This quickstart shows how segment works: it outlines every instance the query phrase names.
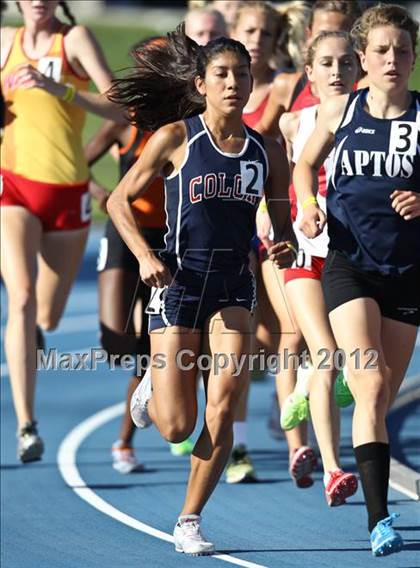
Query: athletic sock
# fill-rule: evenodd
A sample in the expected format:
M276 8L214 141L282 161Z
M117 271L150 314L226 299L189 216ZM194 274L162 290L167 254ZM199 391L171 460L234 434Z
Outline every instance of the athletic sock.
M390 453L389 444L378 442L371 442L354 448L355 455L361 481L367 509L368 513L368 525L370 533L379 521L389 516L387 505L388 492L390 469Z
M186 514L188 515L183 515L178 517L178 523L180 526L184 523L192 522L201 519L200 515L194 514Z
M238 421L233 423L233 446L235 447L241 445L247 446L247 421Z

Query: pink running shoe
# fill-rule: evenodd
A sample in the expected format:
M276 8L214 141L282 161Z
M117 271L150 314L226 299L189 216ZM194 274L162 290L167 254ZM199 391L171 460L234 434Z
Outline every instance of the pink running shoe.
M291 460L289 468L289 472L297 487L302 488L307 488L313 485L313 479L310 475L317 465L317 458L315 452L309 447L303 446L297 449L296 449Z
M351 473L346 473L339 469L331 472L328 472L329 478L325 488L325 494L328 506L333 507L345 504L347 498L356 493L358 486L357 477Z

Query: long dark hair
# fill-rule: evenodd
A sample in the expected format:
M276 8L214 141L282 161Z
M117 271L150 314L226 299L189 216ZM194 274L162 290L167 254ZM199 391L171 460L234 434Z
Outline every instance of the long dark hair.
M244 58L250 67L250 57L246 49L240 42L222 37L211 41L205 46L199 46L185 34L183 23L175 31L168 34L166 38L154 39L140 43L131 52L135 65L124 78L115 79L107 95L110 100L126 109L126 114L129 121L140 129L154 131L166 124L201 113L205 110L205 99L197 91L195 85L195 77L204 77L209 62L223 52L233 52Z
M66 1L65 0L61 0L57 3L62 9L66 18L69 20L71 26L75 26L77 22L75 18L70 10ZM18 8L19 12L21 12L21 9L18 1L16 1L16 4Z

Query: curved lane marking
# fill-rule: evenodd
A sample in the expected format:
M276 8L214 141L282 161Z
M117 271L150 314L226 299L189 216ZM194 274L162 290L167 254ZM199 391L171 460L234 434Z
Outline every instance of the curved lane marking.
M173 536L144 523L122 512L100 497L91 489L87 485L80 474L77 465L77 452L82 444L94 431L110 421L123 414L126 404L122 402L104 409L98 412L80 423L66 435L60 445L57 456L57 462L59 470L66 484L82 499L101 512L134 529L169 543L174 543ZM210 557L246 568L267 568L266 566L250 562L225 554L215 554Z

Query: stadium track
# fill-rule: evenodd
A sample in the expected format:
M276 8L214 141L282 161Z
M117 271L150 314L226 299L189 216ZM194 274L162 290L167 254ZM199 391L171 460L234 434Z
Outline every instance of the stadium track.
M204 512L203 532L216 542L220 558L189 558L174 552L170 541L174 520L182 502L188 470L188 458L174 458L154 428L137 434L135 443L139 456L146 466L145 473L123 476L111 469L109 449L116 436L128 375L121 370L110 372L102 364L96 372L44 371L40 372L37 404L40 429L46 443L46 454L41 462L21 466L15 458L15 427L9 383L2 350L1 411L1 506L2 510L1 553L2 565L8 568L93 568L220 566L222 562L241 566L368 568L380 564L385 567L414 568L419 566L420 504L397 490L390 489L390 510L402 513L396 524L405 539L406 547L401 554L382 559L372 559L367 536L361 490L343 507L328 510L324 500L320 470L316 475L316 483L308 490L296 490L288 477L286 443L270 439L266 427L266 418L273 386L271 381L253 384L250 413L250 450L261 481L257 484L230 486L222 481ZM97 307L94 265L99 232L93 230L83 266L59 329L46 337L48 347L57 347L60 353L71 351L86 352L89 347L97 345ZM395 457L420 471L420 402L418 398L392 414L389 421ZM345 411L343 420L342 453L344 467L355 470L350 441L350 411ZM410 387L420 373L420 343L419 338L405 383ZM3 338L6 314L3 308L1 317ZM5 308L5 293L1 289L1 305ZM121 518L109 516L110 510Z

